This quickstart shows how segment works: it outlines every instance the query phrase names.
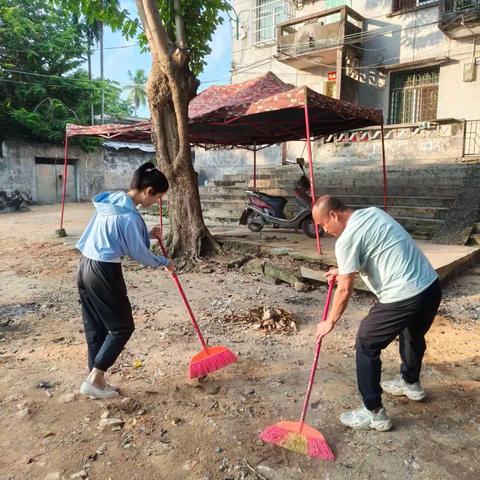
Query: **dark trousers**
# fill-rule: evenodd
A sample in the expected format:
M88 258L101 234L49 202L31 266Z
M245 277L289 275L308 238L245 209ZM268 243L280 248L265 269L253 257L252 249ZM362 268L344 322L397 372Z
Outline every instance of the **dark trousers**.
M407 300L385 304L376 303L361 323L356 340L356 362L358 387L367 409L374 410L382 407L380 379L381 379L381 353L399 334L399 342L401 362L401 373L406 383L417 383L419 379L423 356L426 349L425 334L429 329L437 312L442 296L439 281L437 280L423 292Z
M134 331L134 324L131 306L129 301L120 263L110 263L97 261L81 256L77 277L77 283L81 302L84 327L88 349L88 366L91 371L95 367L105 372L116 360Z

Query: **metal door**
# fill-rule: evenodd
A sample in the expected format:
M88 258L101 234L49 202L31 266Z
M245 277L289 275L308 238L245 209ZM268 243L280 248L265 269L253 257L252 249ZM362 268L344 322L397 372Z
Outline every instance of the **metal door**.
M37 190L37 203L42 204L52 204L61 202L63 183L63 161L56 159L37 158L35 162ZM66 198L66 202L74 202L77 200L76 187L76 169L74 164L69 161L67 180Z

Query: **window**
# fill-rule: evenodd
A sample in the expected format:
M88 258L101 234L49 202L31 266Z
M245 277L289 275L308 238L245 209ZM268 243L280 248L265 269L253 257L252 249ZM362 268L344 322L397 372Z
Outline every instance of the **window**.
M438 3L438 0L393 0L392 12L394 12L411 9L416 9L414 8L425 6L429 4L433 4Z
M291 18L291 2L284 0L252 0L252 15L251 40L253 44L271 43L276 37L276 25Z
M435 120L437 113L439 72L439 67L396 73L391 73L390 88L390 123L396 124L407 123L418 123L416 122Z

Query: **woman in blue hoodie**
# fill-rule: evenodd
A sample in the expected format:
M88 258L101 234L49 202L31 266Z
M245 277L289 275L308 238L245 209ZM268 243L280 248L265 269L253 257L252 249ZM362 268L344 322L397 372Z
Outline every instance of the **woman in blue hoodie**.
M168 182L164 174L157 169L153 163L147 162L139 167L134 173L129 192L106 192L96 195L93 200L96 212L76 246L82 253L77 277L77 281L82 307L83 320L88 350L88 364L90 373L80 388L81 393L93 398L110 399L119 395L117 390L105 382L105 372L114 364L134 330L134 322L121 267L121 257L128 256L144 265L152 267L163 267L172 272L175 265L165 257L154 255L150 250L150 239L159 235L158 227L154 227L149 233L143 219L136 208L140 205L146 209L157 203L168 189Z

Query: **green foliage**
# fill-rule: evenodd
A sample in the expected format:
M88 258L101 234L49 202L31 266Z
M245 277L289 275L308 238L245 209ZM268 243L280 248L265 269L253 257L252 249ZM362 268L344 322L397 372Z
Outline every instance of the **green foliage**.
M190 67L195 76L201 73L205 65L204 59L211 51L209 44L218 25L223 24L222 12L226 12L230 7L226 0L180 0L181 14L184 18L185 26L187 47L190 54ZM90 24L98 19L110 26L114 31L119 29L126 38L137 36L143 48L147 49L146 39L139 24L138 19L132 17L134 13L121 8L118 0L51 0L55 4L77 15L84 14ZM173 45L175 41L175 19L170 0L157 0L161 17L166 30Z
M86 27L71 13L49 6L45 0L0 0L0 138L22 138L41 141L62 142L66 123L90 124L90 103L93 102L95 111L99 112L102 87L105 92L106 112L116 115L124 115L130 113L127 102L120 100L121 88L114 82L89 81L87 73L78 69L85 60L87 49ZM90 145L93 139L81 141L85 147Z
M130 71L128 71L129 79L133 83L123 88L128 91L128 95L127 99L130 105L134 110L134 115L137 116L137 111L140 106L146 106L147 96L145 89L145 86L147 79L144 69L137 69L134 76Z

